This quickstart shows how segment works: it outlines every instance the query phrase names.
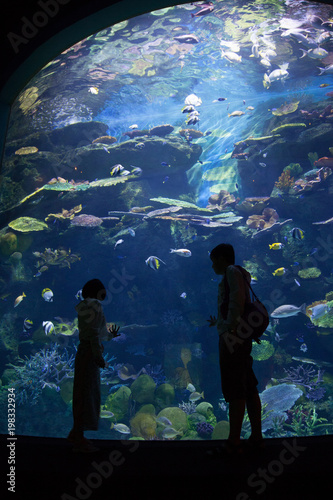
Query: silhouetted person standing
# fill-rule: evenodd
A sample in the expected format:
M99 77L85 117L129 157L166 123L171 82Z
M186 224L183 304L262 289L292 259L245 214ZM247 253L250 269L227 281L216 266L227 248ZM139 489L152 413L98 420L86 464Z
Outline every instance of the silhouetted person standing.
M67 439L74 444L73 451L82 452L92 452L98 450L84 435L84 430L97 430L99 420L101 399L100 392L100 368L105 368L107 365L103 357L104 348L101 341L110 340L118 335L119 327L113 326L108 330L101 302L106 298L106 291L104 286L97 278L87 282L82 289L83 300L75 307L78 315L79 343L75 359L74 383L73 392L73 427Z
M245 269L241 270L235 266L235 255L232 245L224 243L211 250L210 257L213 263L212 268L217 275L222 275L222 279L219 285L218 298L218 318L211 316L209 320L210 326L217 326L219 337L219 355L222 391L225 399L229 404L229 416L230 432L225 448L230 452L241 450L240 445L240 436L246 407L249 417L252 431L248 443L261 446L262 442L261 419L261 403L257 388L258 383L252 368L253 359L251 355L252 345L252 339L240 339L236 334L239 318L243 315L245 303L251 301L249 289L245 280L250 284L251 276Z

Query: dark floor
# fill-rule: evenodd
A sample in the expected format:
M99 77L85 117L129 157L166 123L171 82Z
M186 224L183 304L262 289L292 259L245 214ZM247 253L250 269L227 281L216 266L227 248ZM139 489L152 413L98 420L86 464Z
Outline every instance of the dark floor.
M221 444L221 441L94 441L101 450L93 454L79 455L72 452L71 446L64 439L18 436L15 445L15 469L16 494L5 498L44 500L128 499L135 500L138 494L142 500L177 499L209 499L218 495L220 499L244 500L249 499L272 500L279 499L316 500L331 497L333 474L332 466L333 436L279 439L268 439L265 450L259 452L245 451L242 456L232 457L227 455L217 458L210 457L207 452L212 446ZM1 461L2 485L8 480L9 466L7 459L9 452L7 437L1 435Z

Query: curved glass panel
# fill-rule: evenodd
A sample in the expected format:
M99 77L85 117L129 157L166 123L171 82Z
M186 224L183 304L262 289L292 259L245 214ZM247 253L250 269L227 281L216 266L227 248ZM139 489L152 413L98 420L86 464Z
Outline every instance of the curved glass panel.
M8 388L16 394L16 434L64 437L72 425L72 399L74 359L79 341L76 309L82 288L88 279L100 278L108 291L102 304L108 325L119 324L121 336L104 343L104 356L109 365L101 373L101 414L99 431L90 435L107 439L225 439L228 432L228 405L221 394L217 330L208 326L209 315L216 315L219 277L214 274L208 253L221 242L229 242L235 247L236 261L252 274L253 288L270 312L270 323L259 345L253 342L254 369L263 406L262 422L265 437L326 434L332 432L333 266L332 260L333 78L333 43L332 6L301 1L231 1L195 5L191 3L158 11L125 21L86 38L52 60L26 85L12 107L2 170L1 197L0 266L1 405L6 407ZM7 432L7 411L2 411L1 432ZM249 418L245 419L241 436L249 436Z

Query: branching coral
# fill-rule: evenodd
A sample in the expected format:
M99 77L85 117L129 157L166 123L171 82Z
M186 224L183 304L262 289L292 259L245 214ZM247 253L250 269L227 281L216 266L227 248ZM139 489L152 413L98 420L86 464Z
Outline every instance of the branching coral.
M8 364L14 369L16 379L12 382L16 390L16 399L18 404L29 403L31 406L37 403L45 386L58 392L60 391L60 384L65 380L74 376L74 354L70 355L65 348L60 354L58 344L54 344L50 349L46 348L42 349L22 362L20 365Z
M294 182L294 178L290 176L290 170L286 170L281 173L281 174L278 180L278 181L275 182L275 186L283 192L287 192L292 186Z
M294 188L297 193L301 193L307 191L313 191L317 189L322 186L322 185L332 173L332 169L327 166L325 166L304 177L297 180L294 184Z
M279 383L287 382L291 382L295 384L303 386L307 391L306 396L310 399L314 400L321 399L324 395L323 391L318 391L319 386L323 381L323 377L324 371L319 369L317 371L311 366L298 365L296 368L292 367L288 369L284 368L284 370L287 376L282 379L278 379Z
M178 404L179 408L183 410L187 415L189 415L196 412L197 405L193 402L186 402L182 401L182 402Z

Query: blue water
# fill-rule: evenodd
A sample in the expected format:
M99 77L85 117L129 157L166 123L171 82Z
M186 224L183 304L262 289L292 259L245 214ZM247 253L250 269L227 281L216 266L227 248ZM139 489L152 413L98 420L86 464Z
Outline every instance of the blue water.
M200 436L196 424L204 422L216 428L213 438L225 438L217 423L228 420L227 407L220 388L216 330L207 327L208 316L217 314L216 303L219 279L212 270L209 252L220 242L230 242L235 247L237 264L243 265L257 282L253 285L270 312L282 305L308 306L305 314L272 319L260 346L253 347L254 367L263 404L263 428L266 437L320 434L332 432L333 269L331 231L333 131L332 69L333 31L315 23L314 14L326 22L333 14L327 5L292 2L253 3L216 1L212 13L192 18L200 7L188 3L162 13L148 14L92 36L61 54L30 81L13 105L7 136L0 201L1 219L0 250L0 337L1 406L5 407L8 388L15 388L17 404L16 433L30 435L65 436L72 424L71 407L73 361L78 343L76 316L77 293L88 279L99 277L108 291L103 306L107 322L120 325L121 337L104 345L109 368L102 372L102 410L114 413L114 417L101 418L99 431L90 435L107 439L166 439L159 417L166 414L176 432L170 439L211 439L211 434ZM327 32L317 47L325 50L320 58L300 57L305 46L294 37L299 32L315 39ZM131 173L134 166L142 168L142 176L125 175L121 184L103 186L113 166L120 163ZM200 119L195 125L186 125L185 99L192 94L202 101L194 106ZM287 77L263 86L264 77L288 62ZM252 53L257 42L261 51L274 50L276 55L269 56L271 67L266 69ZM265 207L277 211L279 226L266 219L264 232L258 221ZM36 232L30 220L27 232L15 224L22 217L30 217L47 225ZM279 189L279 179L288 165L292 170L289 189ZM169 135L156 136L146 131L166 123L174 128ZM83 214L100 218L97 226L75 225ZM164 261L156 271L144 263L152 255ZM148 415L149 431L140 430L138 412ZM272 112L295 102L296 110L276 116ZM198 43L181 42L173 38L185 34L197 37ZM183 206L180 210L147 217L154 210ZM275 127L303 124L276 137ZM129 435L110 429L110 423L127 425ZM114 144L91 142L105 134L114 137ZM170 248L191 250L189 259L170 252ZM53 302L46 302L41 295L46 287L54 293ZM307 415L314 419L316 413L325 427L310 426ZM221 47L230 57L242 56L241 63L221 58ZM147 395L134 388L144 382L152 387ZM293 239L292 228L301 228L304 239ZM52 321L54 330L47 336L42 322ZM325 308L318 320L313 315L315 305ZM193 403L190 399L192 385L201 396ZM225 217L226 227L215 227L218 216ZM241 436L247 437L250 425L245 421ZM283 243L282 250L269 249L273 243ZM144 131L138 138L125 135L129 132ZM320 174L304 175L307 171L323 168ZM7 432L7 421L1 420L1 432ZM121 412L117 407L117 397L124 399ZM13 308L22 291L27 296ZM255 206L254 197L268 198ZM286 269L282 276L274 276L280 267ZM19 152L25 147L34 147L38 150ZM188 138L178 132L189 128ZM295 425L302 413L303 426ZM215 199L224 192L223 204ZM234 145L248 139L248 145ZM180 418L172 416L176 407ZM327 68L322 76L318 68Z

